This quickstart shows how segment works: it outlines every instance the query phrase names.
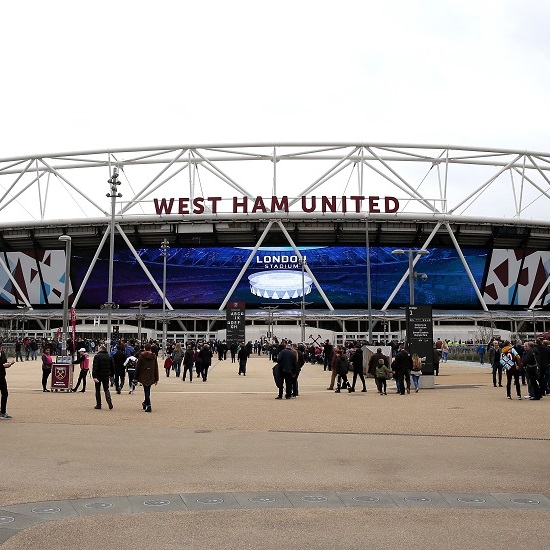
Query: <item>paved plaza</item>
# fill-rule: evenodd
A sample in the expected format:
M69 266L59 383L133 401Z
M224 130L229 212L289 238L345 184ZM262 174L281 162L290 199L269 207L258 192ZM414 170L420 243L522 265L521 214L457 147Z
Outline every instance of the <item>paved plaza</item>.
M467 363L442 363L435 389L399 396L391 383L386 396L377 395L372 378L367 380L368 392L351 394L326 391L330 377L319 365L305 365L300 378L300 397L277 402L271 367L267 357L251 357L246 377L237 375L237 363L215 361L207 382L166 377L162 368L160 384L152 389L152 414L143 412L141 391L113 396L114 409L94 410L95 399L89 379L87 393L42 393L40 362L16 363L8 372L10 420L1 420L0 542L5 549L102 548L304 548L448 548L466 545L471 548L501 548L512 545L547 549L550 518L550 397L541 401L507 400L505 388L493 388L490 369Z

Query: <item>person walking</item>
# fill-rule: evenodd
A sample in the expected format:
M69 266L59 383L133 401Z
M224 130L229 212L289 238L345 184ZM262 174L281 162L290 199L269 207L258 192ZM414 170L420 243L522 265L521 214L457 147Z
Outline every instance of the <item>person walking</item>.
M117 394L121 394L125 381L125 375L126 371L125 364L127 358L124 350L123 346L119 345L115 354L112 356L113 358L115 373L115 388Z
M0 419L10 419L13 417L7 413L8 390L6 376L6 370L12 366L15 362L9 362L4 352L2 343L0 343Z
M193 372L195 360L195 354L192 346L189 344L186 348L183 358L183 365L184 367L182 377L182 381L185 381L186 379L187 372L189 372L189 381L192 382L193 376Z
M449 348L447 341L443 340L441 350L441 359L443 363L446 363L448 358ZM438 372L435 374L438 375Z
M50 349L45 347L42 357L42 392L50 392L47 386L48 379L51 373L53 363L53 359L50 355Z
M380 395L387 395L387 380L391 378L392 372L385 362L383 358L379 358L378 363L375 370L375 379L377 388Z
M172 356L173 368L175 372L176 377L180 378L181 368L181 364L184 356L184 352L182 348L180 343L176 343L173 351L172 352Z
M404 344L400 344L398 353L397 353L394 361L395 367L397 387L399 394L404 395L405 393L405 381L406 383L406 393L410 394L410 373L412 369L412 360L409 354L404 348Z
M337 384L337 388L334 393L340 393L342 389L347 389L351 387L347 378L347 375L349 371L349 362L347 358L345 350L344 349L336 351L335 365L338 377Z
M199 357L201 361L201 371L203 382L207 381L209 367L211 366L212 359L213 355L209 345L205 344L202 348L199 353Z
M433 350L433 365L435 377L439 375L440 364L441 358L441 350L437 349L434 345Z
M362 392L367 392L366 383L365 378L363 372L363 352L361 347L356 348L351 357L351 361L353 369L353 376L351 388L348 390L350 393L355 392L355 387L358 376L363 384Z
M530 395L529 399L535 400L539 400L543 397L538 382L539 376L537 364L537 358L535 352L535 346L530 342L525 342L525 354L523 358L523 364L530 387Z
M19 361L23 362L22 351L22 342L19 340L17 340L15 344L15 350L16 362Z
M239 369L238 374L246 376L246 370L247 362L249 355L246 347L245 346L244 342L241 344L237 354L237 356L239 363Z
M103 386L106 401L110 410L112 410L113 406L109 389L110 380L114 375L114 365L113 358L107 353L107 349L105 345L101 345L98 352L94 357L92 369L92 375L95 385L96 404L95 409L102 409L101 396L101 387Z
M412 357L412 366L411 375L416 394L419 390L419 379L422 373L422 363L420 358L417 353L414 353ZM434 348L434 351L438 353L438 350Z
M277 361L280 371L281 379L281 383L279 387L279 393L276 399L282 399L283 389L283 383L284 381L285 393L285 399L291 399L292 393L293 379L296 375L297 367L297 357L292 348L290 343L287 343L285 347L280 351L277 357Z
M519 377L519 370L521 367L521 358L509 341L505 341L504 346L501 351L501 362L506 370L507 383L506 388L508 399L512 399L511 394L511 384L513 379L518 399L522 399L520 382Z
M299 382L298 382L302 367L305 363L305 347L300 343L294 351L296 356L297 362L296 376L292 379L292 390L291 394L293 398L299 397Z
M327 338L323 347L323 359L324 371L331 370L332 363L334 352L334 348Z
M77 392L81 382L82 382L83 386L82 390L79 392L84 393L86 389L86 379L89 372L89 357L86 352L85 348L80 348L78 351L79 356L71 363L80 365L80 371L78 380L76 386L72 388L72 392Z
M151 344L146 344L143 351L139 356L136 367L135 378L136 381L142 384L144 391L144 400L142 404L143 410L147 412L152 412L151 401L150 397L152 384L157 385L159 380L159 373L157 357L151 350Z
M498 386L502 388L502 374L503 368L501 362L500 364L501 351L498 340L494 340L492 346L489 350L489 360L492 366L492 371L493 383L494 387L497 387L497 373L498 375Z
M479 356L481 366L482 365L484 364L485 349L485 345L482 343L480 343L477 348L477 352Z
M124 364L128 375L128 383L130 389L128 393L133 395L135 388L135 374L137 359L134 355L130 355L126 360Z

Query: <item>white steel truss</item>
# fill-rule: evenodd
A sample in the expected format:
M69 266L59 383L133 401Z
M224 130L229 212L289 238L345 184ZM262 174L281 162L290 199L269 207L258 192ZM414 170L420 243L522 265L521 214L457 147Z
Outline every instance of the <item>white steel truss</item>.
M139 256L122 228L128 222L191 223L217 223L225 221L252 220L278 224L290 244L299 255L298 249L283 225L287 222L339 220L344 223L385 220L399 222L430 222L436 226L422 246L427 247L435 234L443 227L448 232L485 312L487 307L471 273L450 224L461 223L550 228L550 153L464 146L375 143L244 143L240 144L185 145L68 152L0 158L0 229L63 227L66 232L83 225L104 227L103 239L75 299L77 303L106 239L111 216L105 198L107 182L114 168L118 169L123 197L117 202L116 229L140 262ZM366 200L359 209L345 208L347 197L395 197L399 202L398 212L369 211ZM336 209L306 213L300 209L301 199L316 196L332 197ZM205 201L203 213L178 212L180 198L191 204L197 197L217 199ZM253 212L241 206L246 198L252 204L260 198L264 206ZM174 209L156 211L160 199L174 199ZM406 272L382 309L387 309L407 277ZM287 198L288 209L273 208L282 196ZM328 309L332 307L308 266L307 270L325 299ZM157 283L142 265L153 286L161 294ZM529 307L534 307L543 293L543 289ZM0 267L10 276L8 268L0 261ZM21 299L28 305L27 296Z

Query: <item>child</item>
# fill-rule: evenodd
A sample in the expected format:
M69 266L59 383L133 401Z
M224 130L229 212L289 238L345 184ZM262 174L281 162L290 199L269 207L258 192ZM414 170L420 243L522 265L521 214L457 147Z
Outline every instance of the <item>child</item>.
M133 394L135 389L134 377L136 368L137 358L131 355L126 360L124 364L126 371L128 375L128 379L130 388L129 394Z
M387 387L386 380L390 378L393 374L391 370L384 364L384 359L380 358L376 367L375 379L378 391L380 395L387 395L386 391Z
M166 371L166 376L169 377L170 371L172 367L173 362L171 357L169 356L167 356L164 363L164 367Z

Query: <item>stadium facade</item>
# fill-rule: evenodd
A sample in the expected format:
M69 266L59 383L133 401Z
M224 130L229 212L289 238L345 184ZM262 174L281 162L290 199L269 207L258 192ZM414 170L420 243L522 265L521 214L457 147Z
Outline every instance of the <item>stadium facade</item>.
M140 323L157 329L165 320L169 333L210 333L224 327L227 302L245 302L248 321L266 332L275 325L295 325L305 318L308 334L324 328L359 336L391 334L400 329L413 281L416 304L432 304L435 322L500 327L517 333L547 330L550 274L550 153L454 146L365 143L284 143L276 144L191 145L45 154L0 159L0 244L0 318L13 329L53 330L62 323L66 270L69 266L70 302L80 323L102 325L106 320L131 331ZM408 254L394 254L394 249L426 250L428 255L413 254L415 276L410 278ZM67 245L58 237L71 236L70 259L66 258Z

